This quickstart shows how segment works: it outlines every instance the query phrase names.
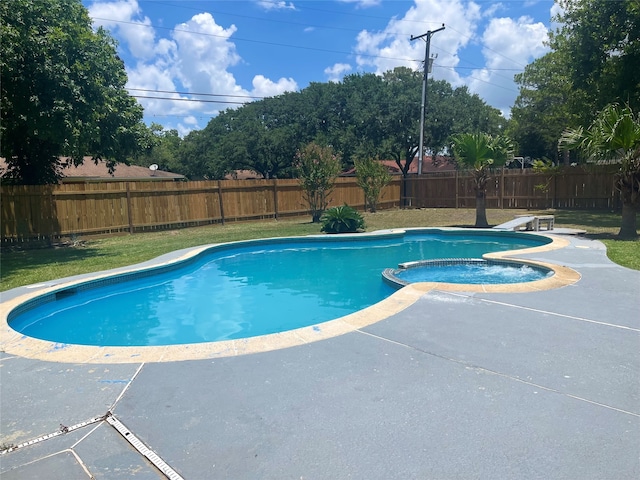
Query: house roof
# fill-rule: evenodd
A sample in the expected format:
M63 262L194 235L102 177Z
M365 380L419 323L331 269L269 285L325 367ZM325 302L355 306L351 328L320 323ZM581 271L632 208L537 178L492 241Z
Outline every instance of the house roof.
M84 161L81 165L65 167L62 171L63 177L60 183L87 182L112 181L152 181L181 180L186 179L184 175L158 170L152 170L147 167L132 165L128 165L121 163L116 164L114 172L110 174L105 161L94 162L90 157L84 157ZM0 157L0 177L6 170L6 163L4 159Z
M455 165L449 157L441 156L436 156L436 163L433 162L431 157L425 157L423 164L423 173L446 172L455 170ZM385 165L391 174L400 174L402 173L395 160L380 160L381 163ZM408 174L418 174L418 157L415 156L409 167ZM353 167L343 173L343 175L350 175L355 174L355 168ZM404 161L400 162L404 165Z

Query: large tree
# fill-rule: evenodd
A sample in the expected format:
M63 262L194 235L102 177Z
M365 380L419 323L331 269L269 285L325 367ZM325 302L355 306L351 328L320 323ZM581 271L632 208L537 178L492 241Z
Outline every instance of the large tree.
M625 103L635 110L640 109L640 77L637 72L640 61L640 2L636 0L558 0L562 12L554 19L560 28L550 34L550 46L552 50L563 55L563 59L567 64L567 71L574 93L581 96L582 110L581 123L587 123L599 111L609 104L616 103Z
M142 122L142 109L124 88L127 80L123 62L117 57L115 41L102 27L93 31L88 13L79 0L13 0L0 3L0 24L1 144L0 154L5 157L8 168L3 176L25 184L55 183L66 163L59 158L66 157L76 165L82 163L84 156L91 155L94 160L103 159L112 169L116 162L124 161L139 148L139 140L144 137L145 128Z
M164 129L159 123L152 123L147 132L147 137L145 141L146 148L137 155L129 160L131 164L143 166L158 165L159 169L164 171L179 172L183 167L180 161L180 148L182 141L177 130L173 129Z
M515 76L515 80L520 86L520 93L511 111L512 116L508 131L518 145L518 153L523 156L528 156L539 159L546 158L559 164L557 142L559 137L567 125L573 125L577 121L571 103L578 101L578 97L572 90L571 82L568 75L567 66L562 54L558 52L550 52L525 67L524 72Z
M512 110L512 122L509 132L520 146L520 154L557 160L557 141L565 128L589 124L594 117L605 105L615 103L626 104L636 111L640 110L640 76L637 69L640 64L640 2L636 0L559 0L560 12L553 20L557 28L549 34L549 44L551 51L527 66L523 74L516 75L515 80L520 86L520 93Z
M293 174L292 164L297 150L311 142L331 146L341 157L345 166L351 166L357 158L373 157L394 159L405 177L413 163L419 142L421 74L404 67L399 67L380 76L369 73L348 75L339 83L313 83L299 92L292 92L247 104L239 108L228 110L211 120L203 132L208 137L209 149L191 148L189 142L203 138L189 135L184 141L185 151L208 156L211 160L203 161L192 157L184 158L185 164L192 160L220 172L228 167L254 170L267 178L275 176L282 178ZM496 134L504 121L498 110L488 106L476 95L471 95L466 88L453 89L447 82L430 80L429 106L425 130L425 146L434 156L443 150L450 135L464 131L480 131Z

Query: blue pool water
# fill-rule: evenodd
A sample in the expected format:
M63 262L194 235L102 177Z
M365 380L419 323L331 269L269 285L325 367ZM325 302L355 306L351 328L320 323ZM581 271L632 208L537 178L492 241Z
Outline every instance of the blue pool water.
M480 258L484 253L532 247L551 242L545 237L506 233L494 234L422 230L393 235L343 238L336 236L313 238L260 240L213 247L189 262L151 274L143 273L127 278L85 285L52 294L12 313L9 317L10 327L26 335L54 342L102 346L143 346L197 343L250 337L289 330L330 320L352 313L378 302L396 290L381 280L381 271L407 261L455 257Z

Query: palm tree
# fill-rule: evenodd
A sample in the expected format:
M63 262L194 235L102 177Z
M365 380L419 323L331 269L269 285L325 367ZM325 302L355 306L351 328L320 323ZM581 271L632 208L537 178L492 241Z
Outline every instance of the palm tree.
M619 164L619 168L615 175L615 185L621 196L622 204L622 212L621 227L618 234L618 238L638 238L636 214L640 206L640 117L634 114L629 105L623 108L613 104L604 108L596 117L589 128L585 130L581 127L565 130L559 142L560 148L566 150L578 150L588 162L613 162Z
M486 216L486 184L490 177L490 168L503 166L512 155L513 149L511 141L503 136L493 137L485 133L457 134L451 138L456 161L463 168L472 170L474 177L474 189L476 193L476 227L489 227Z

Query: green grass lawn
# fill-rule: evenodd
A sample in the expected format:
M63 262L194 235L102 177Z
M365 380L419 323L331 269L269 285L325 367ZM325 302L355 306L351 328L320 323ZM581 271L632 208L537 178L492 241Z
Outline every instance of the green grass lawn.
M114 236L103 238L88 237L77 239L76 244L40 249L15 249L3 251L0 255L0 291L73 275L110 269L142 262L172 251L200 245L258 238L320 234L320 224L311 224L308 216L290 220L231 223L176 230ZM556 226L583 229L591 236L603 241L607 247L607 255L615 262L629 268L640 270L640 240L622 241L614 238L619 228L620 215L606 212L556 211ZM391 228L414 227L462 226L473 226L475 219L475 209L436 209L402 210L396 209L364 214L367 231ZM517 210L487 210L487 216L490 223L496 225L512 219Z

